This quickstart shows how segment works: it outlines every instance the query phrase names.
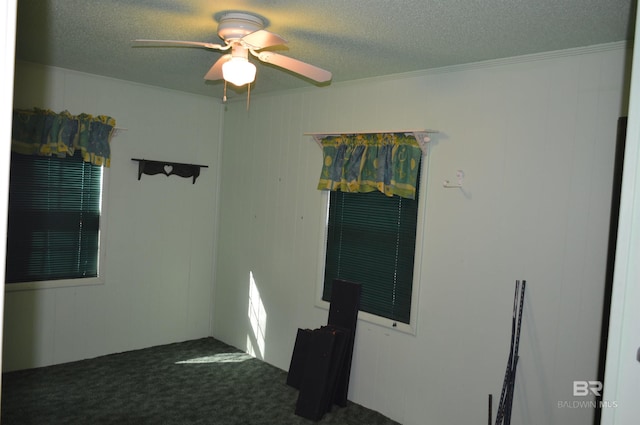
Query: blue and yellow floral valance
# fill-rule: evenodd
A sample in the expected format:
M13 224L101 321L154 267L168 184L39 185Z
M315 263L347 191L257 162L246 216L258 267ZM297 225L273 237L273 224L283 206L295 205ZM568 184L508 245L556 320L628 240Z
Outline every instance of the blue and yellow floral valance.
M414 136L403 133L378 133L350 135L328 136L320 141L323 152L323 163L321 175L318 186L318 190L324 190L350 192L364 192L379 191L389 196L397 195L406 198L415 199L419 166L423 153L422 149Z
M34 108L33 110L14 110L12 130L12 151L22 154L64 157L68 155L72 157L78 148L81 153L84 161L100 166L110 167L110 139L116 124L115 119L104 115L92 116L88 114L72 115L67 111L58 113L48 110Z

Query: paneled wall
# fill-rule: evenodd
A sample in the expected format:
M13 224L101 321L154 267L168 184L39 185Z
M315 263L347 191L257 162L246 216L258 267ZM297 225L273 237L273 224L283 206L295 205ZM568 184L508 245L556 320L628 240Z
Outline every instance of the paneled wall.
M297 329L325 324L328 312L315 306L316 287L322 266L324 196L316 189L321 163L321 150L304 132L370 131L427 128L439 130L429 146L427 184L422 187L422 208L426 209L426 224L420 238L422 250L417 332L414 336L362 321L358 325L349 398L407 425L484 423L487 416L487 394L499 398L509 345L514 282L520 278L528 281L512 424L581 425L591 422L594 409L562 407L559 402L584 400L572 395L573 380L596 380L617 119L626 113L626 46L615 44L334 85L253 98L248 113L243 100L227 105L221 162L222 178L213 335L287 370ZM464 189L444 189L443 180L455 180L457 170L464 170Z
M16 69L15 106L19 108L49 108L57 112L67 109L72 113L106 114L117 119L117 126L126 130L112 140L112 164L107 173L108 193L106 204L106 281L103 285L13 292L6 292L4 339L4 369L9 370L54 364L143 347L202 337L210 335L214 250L220 141L223 115L219 100L54 68L19 62ZM141 158L208 165L196 182L176 176L143 176L138 182L137 163L130 158Z

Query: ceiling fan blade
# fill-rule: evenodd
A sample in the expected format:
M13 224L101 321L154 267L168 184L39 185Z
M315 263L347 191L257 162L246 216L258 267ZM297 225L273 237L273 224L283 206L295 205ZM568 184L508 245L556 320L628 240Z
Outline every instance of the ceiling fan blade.
M211 81L223 79L222 65L231 59L232 55L230 54L226 54L219 58L209 70L204 77L205 80L211 80Z
M248 34L241 39L250 49L259 50L268 47L286 44L288 41L280 36L274 33L264 30L259 30Z
M272 52L265 51L255 54L261 61L275 65L306 77L320 83L326 82L331 80L332 76L331 72L325 70L310 64L282 55Z
M202 42L189 41L167 40L159 40L141 39L133 40L133 47L156 46L181 47L197 47L210 49L217 50L226 50L231 46Z

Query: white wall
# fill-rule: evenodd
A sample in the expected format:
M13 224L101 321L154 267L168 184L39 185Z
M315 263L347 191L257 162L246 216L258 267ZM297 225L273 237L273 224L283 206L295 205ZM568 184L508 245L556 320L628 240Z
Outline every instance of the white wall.
M427 185L423 187L422 200L426 215L419 300L417 335L413 336L359 321L349 398L407 425L485 423L489 392L498 400L508 353L514 281L521 278L528 281L512 424L583 425L592 421L592 408L558 408L558 401L573 401L572 380L596 380L617 117L626 114L625 46L618 44L547 54L296 91L253 98L248 113L243 102L230 103L224 126L218 268L216 278L213 336L251 352L282 369L288 369L297 328L316 327L326 323L327 311L314 307L322 235L322 195L316 188L321 162L320 148L302 133L427 128L440 130L431 142ZM454 179L457 168L465 171L464 190L442 188L442 180ZM258 320L249 320L256 310Z
M8 370L47 365L160 344L210 336L214 249L220 143L223 112L218 100L60 69L19 62L16 69L14 105L19 108L49 108L57 112L67 109L73 114L85 113L109 115L117 119L117 126L128 130L112 140L112 165L108 172L106 283L102 285L13 292L6 292L4 340L4 368ZM143 176L138 182L137 163L130 158L141 158L208 165L196 182L177 176Z

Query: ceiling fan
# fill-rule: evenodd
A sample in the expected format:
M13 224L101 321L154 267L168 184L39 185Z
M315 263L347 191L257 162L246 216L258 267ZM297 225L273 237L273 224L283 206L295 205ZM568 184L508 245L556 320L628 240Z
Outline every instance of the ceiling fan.
M254 64L249 61L249 53L261 61L290 71L320 83L328 82L333 77L330 72L310 64L274 52L261 50L271 47L286 44L287 40L276 34L265 30L266 20L259 16L246 12L223 12L216 15L218 22L218 36L223 40L224 44L190 41L137 39L133 41L134 47L149 46L194 47L223 51L232 51L219 58L204 76L204 80L224 80L239 87L251 83L255 80L256 68Z

